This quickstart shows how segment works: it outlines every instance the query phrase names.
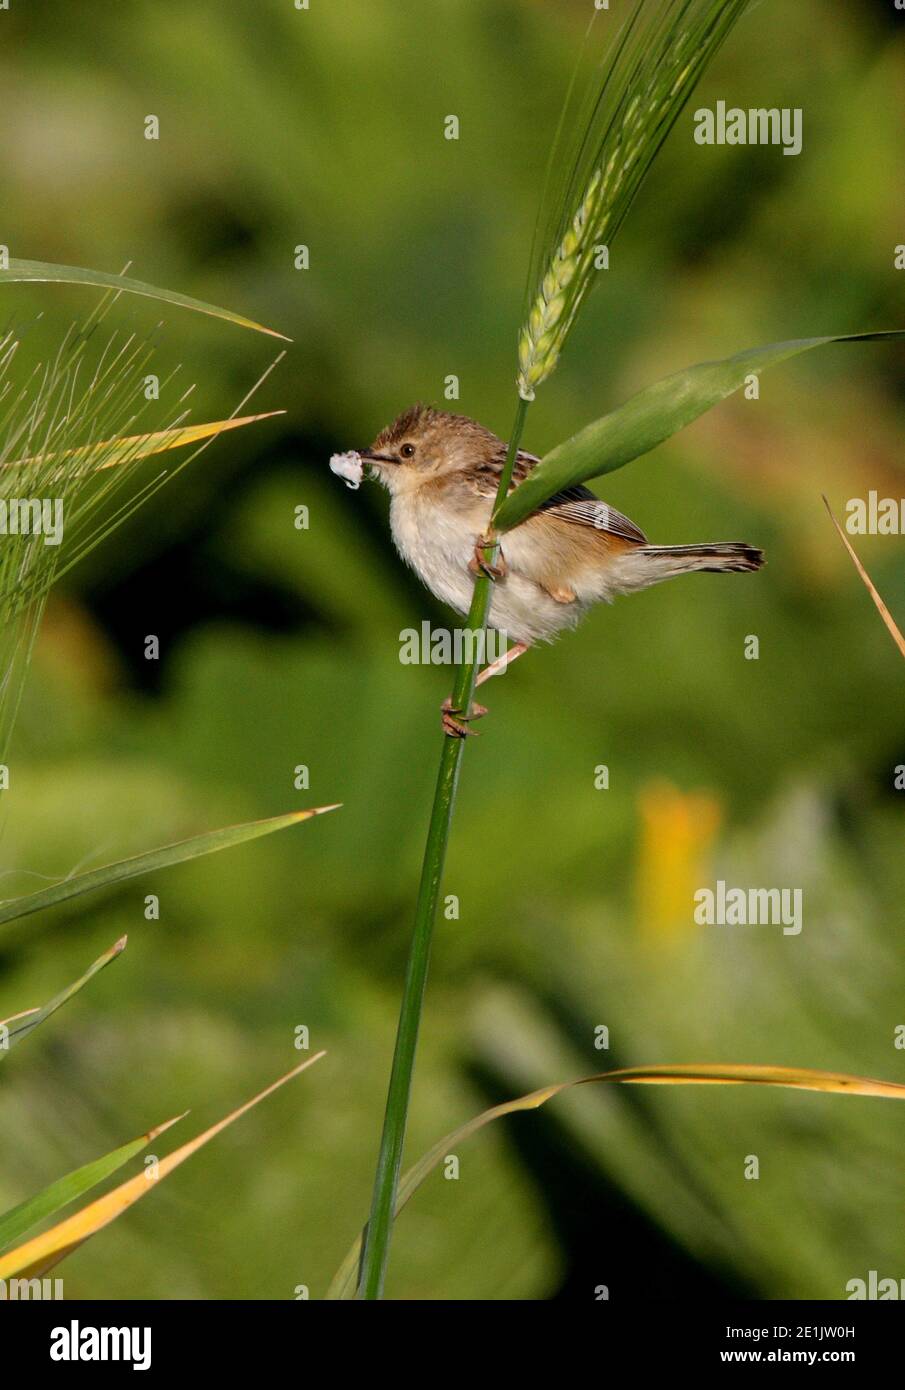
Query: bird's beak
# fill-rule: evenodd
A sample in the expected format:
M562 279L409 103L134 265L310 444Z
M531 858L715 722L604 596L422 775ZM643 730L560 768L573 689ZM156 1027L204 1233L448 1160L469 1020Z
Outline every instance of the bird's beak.
M374 453L369 450L359 450L359 456L363 462L368 462L387 463L394 464L398 463L397 457Z

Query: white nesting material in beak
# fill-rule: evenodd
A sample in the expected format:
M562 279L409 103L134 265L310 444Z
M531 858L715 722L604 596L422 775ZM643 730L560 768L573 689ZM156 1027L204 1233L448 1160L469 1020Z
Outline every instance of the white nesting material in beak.
M364 477L364 467L360 454L355 451L348 451L343 453L334 454L330 459L329 465L332 472L343 479L348 487L354 490L358 489Z

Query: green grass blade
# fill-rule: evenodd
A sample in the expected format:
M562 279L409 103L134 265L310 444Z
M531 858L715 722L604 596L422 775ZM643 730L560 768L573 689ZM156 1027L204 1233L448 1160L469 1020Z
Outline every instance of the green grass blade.
M126 292L153 299L220 319L286 341L291 341L287 336L231 311L184 295L123 276L115 275L84 268L25 260L11 259L7 268L0 268L0 283L20 283L27 282L80 284L118 292Z
M395 1211L397 1215L433 1170L466 1139L493 1121L515 1113L538 1109L556 1096L580 1086L600 1083L663 1085L748 1085L786 1088L824 1093L888 1099L905 1100L905 1084L848 1074L793 1067L734 1064L669 1064L653 1067L633 1067L595 1074L548 1086L485 1110L445 1136L408 1170L399 1183ZM326 1299L351 1299L354 1295L362 1245L365 1235L364 1231L349 1250L327 1292Z
M128 941L125 935L95 961L83 975L44 1006L16 1016L0 1026L0 1058L4 1057L10 1049L39 1026L80 991L97 974L122 953Z
M104 1181L184 1116L177 1116L103 1156L73 1171L51 1184L33 1197L0 1215L0 1250L4 1249L31 1229Z
M9 923L94 890L106 888L146 872L162 869L268 835L337 808L331 805L232 826L205 833L74 876L50 887L20 898L6 901L0 907L0 925Z
M139 1173L46 1231L0 1256L0 1280L15 1275L22 1277L40 1277L95 1234L117 1219L133 1205L154 1190L161 1181L224 1130L288 1082L316 1063L326 1054L323 1050L301 1063L215 1124L158 1162L155 1181L150 1182L144 1172Z
M502 532L518 524L558 491L620 468L659 445L739 389L747 377L817 347L838 343L905 339L905 330L791 340L746 350L730 358L691 366L646 388L617 409L595 421L547 454L521 485L512 492L494 516L494 525Z

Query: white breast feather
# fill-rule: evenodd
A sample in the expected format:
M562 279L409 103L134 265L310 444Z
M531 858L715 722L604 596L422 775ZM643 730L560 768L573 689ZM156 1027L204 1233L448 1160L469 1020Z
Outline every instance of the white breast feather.
M490 505L488 500L483 521L473 516L466 516L410 493L394 495L391 500L390 523L396 549L435 596L461 614L467 613L473 592L474 576L468 568L477 537L489 521ZM518 568L507 554L509 573L505 579L494 584L489 622L497 630L506 633L511 641L552 641L562 630L575 626L581 615L582 605L559 603L533 581L518 573Z

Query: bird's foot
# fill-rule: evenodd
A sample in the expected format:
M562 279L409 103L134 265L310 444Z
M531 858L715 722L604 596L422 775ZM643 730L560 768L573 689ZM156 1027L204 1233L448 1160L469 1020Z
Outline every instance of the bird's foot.
M474 688L477 688L491 678L504 673L512 663L529 649L529 644L522 642L517 642L481 672L477 678Z
M447 697L441 706L441 720L444 733L451 737L462 738L469 736L477 736L477 731L469 728L468 723L483 716L488 712L486 707L476 703L471 705L471 712L467 715L454 708L451 697Z
M484 574L493 581L499 581L505 578L508 572L508 566L501 549L498 551L497 560L494 564L486 560L483 553L484 549L494 544L494 540L485 536L479 536L476 542L473 555L468 567L471 572L476 575Z

